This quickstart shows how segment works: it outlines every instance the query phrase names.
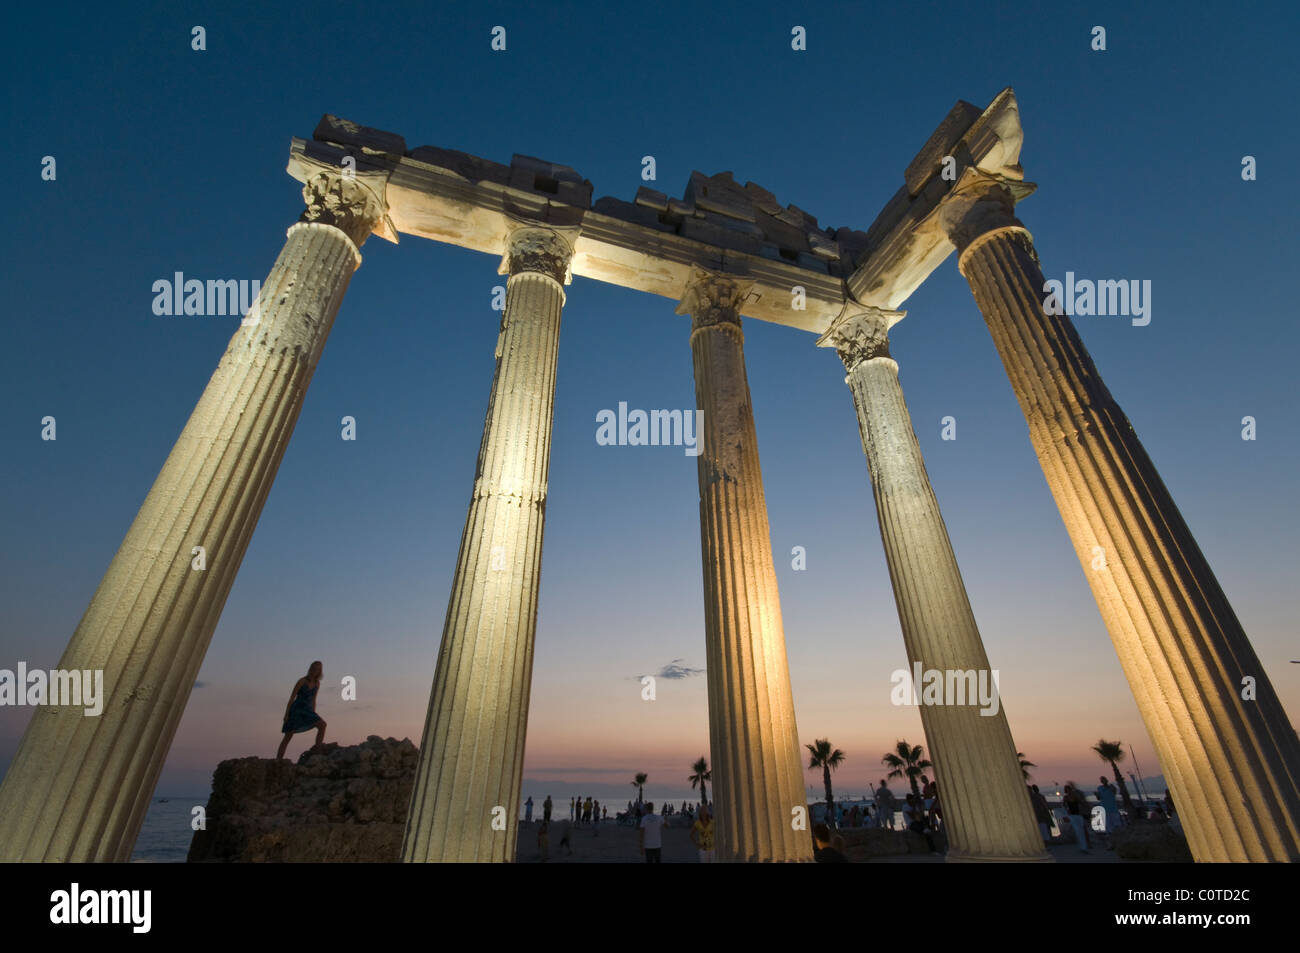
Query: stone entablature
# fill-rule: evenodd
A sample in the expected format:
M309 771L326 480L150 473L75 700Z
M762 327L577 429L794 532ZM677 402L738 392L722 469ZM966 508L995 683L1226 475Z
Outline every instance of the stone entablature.
M822 334L845 305L844 280L865 244L867 234L846 228L822 229L815 217L792 205L782 207L769 191L755 184L738 185L729 171L710 177L693 172L682 199L671 199L651 189L641 187L632 203L608 196L592 202L592 184L570 167L516 154L508 166L458 151L429 146L408 149L402 137L326 115L310 140L293 139L288 172L304 183L324 166L344 167L353 162L357 175L384 173L391 234L375 230L392 241L401 232L502 256L509 232L523 220L560 229L581 227L574 250L571 273L677 299L695 268L748 280L753 283L741 311L751 317ZM802 309L795 308L795 288L802 288Z

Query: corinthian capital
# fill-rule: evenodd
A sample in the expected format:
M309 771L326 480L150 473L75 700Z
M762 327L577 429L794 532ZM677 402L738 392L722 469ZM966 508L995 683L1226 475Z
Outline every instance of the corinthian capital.
M1015 203L1032 193L1036 186L1005 174L987 172L977 168L968 168L939 203L938 221L960 255L980 236L998 229L1015 228L1028 232L1014 214Z
M321 170L305 179L302 192L306 207L300 218L302 222L331 225L346 233L358 249L379 222L385 220L387 209L384 192L387 176L340 170Z
M888 346L888 330L905 316L906 312L889 310L848 300L840 314L832 322L829 328L816 342L818 347L834 347L850 374L861 363L874 358L890 358Z
M755 282L712 272L693 266L675 313L692 315L694 329L724 324L740 327L740 309Z
M512 276L526 272L539 273L551 278L561 285L567 284L571 281L570 268L574 251L573 243L577 236L576 229L558 229L521 225L512 230L507 239L505 252L498 273Z

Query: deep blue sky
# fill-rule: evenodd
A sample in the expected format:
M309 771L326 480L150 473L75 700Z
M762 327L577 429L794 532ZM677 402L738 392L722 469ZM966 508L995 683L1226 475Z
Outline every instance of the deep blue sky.
M0 667L54 665L236 325L236 319L154 317L152 281L167 276L263 279L302 206L298 185L284 174L290 136L309 136L323 112L506 163L516 151L573 166L603 195L633 197L645 154L657 157L658 189L680 196L693 169L754 181L830 224L866 228L901 183L903 169L958 98L983 106L1005 85L1015 87L1025 129L1024 170L1041 189L1020 208L1049 275L1152 280L1152 324L1080 316L1079 331L1191 525L1293 716L1300 705L1293 614L1297 562L1295 324L1295 10L1231 7L1194 13L1148 5L845 5L750 2L716 9L698 3L487 5L461 12L424 5L145 5L130 11L25 5L7 14L4 171L12 189L2 247L5 345L0 362ZM489 308L497 260L407 236L397 248L372 237L349 291L169 759L159 792L202 793L219 758L273 752L285 694L312 658L360 680L359 702L320 701L336 741L374 733L419 736L491 380L498 315ZM576 278L563 321L526 794L573 793L647 769L672 797L708 741L703 678L663 684L654 706L641 702L635 676L678 658L704 666L696 464L676 449L597 447L594 414L603 407L682 408L694 405L687 322L668 300ZM1102 736L1134 743L1145 774L1157 773L1151 746L1029 443L1024 422L971 294L950 258L910 300L892 339L904 389L1019 746L1043 767L1038 779L1093 778L1100 768L1086 748ZM878 756L900 735L922 741L917 713L888 705L889 672L906 664L849 393L837 358L803 332L747 321L746 350L802 741L829 735L850 757L840 776L851 791L878 777ZM0 767L11 755L31 710L0 709ZM343 414L358 418L358 442L338 439ZM57 416L58 442L40 441L40 418ZM1259 181L1241 181L1241 156L1257 156ZM491 52L489 30L507 27L508 52ZM942 416L958 418L958 441L939 440ZM808 51L790 51L792 25L807 27ZM790 571L793 545L807 547L808 572ZM1245 414L1258 418L1259 440L1239 439ZM1108 50L1089 50L1095 24L1107 27ZM207 28L207 51L190 50L193 25ZM57 158L57 181L40 180L43 155Z

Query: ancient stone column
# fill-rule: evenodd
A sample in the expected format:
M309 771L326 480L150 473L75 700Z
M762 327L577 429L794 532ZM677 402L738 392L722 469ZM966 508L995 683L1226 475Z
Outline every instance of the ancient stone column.
M1029 426L1032 442L1156 748L1192 851L1198 861L1294 861L1300 859L1300 743L1263 668L1214 575L1132 427L1102 381L1069 318L1044 305L1049 296L1029 232L1013 214L1015 197L1022 184L1000 175L970 170L955 186L940 210L942 223L959 254L959 265L985 318Z
M303 187L307 211L288 231L287 240L258 297L228 347L103 578L58 665L61 670L103 670L105 698L102 714L90 717L78 706L37 708L0 789L0 859L7 861L127 861L170 745L226 599L255 528L352 273L362 261L358 248L384 213L383 178L359 174L347 179L323 171Z
M925 682L914 684L916 667L943 673L972 672L961 684L964 699L943 698L943 704L920 704L920 714L936 776L949 843L948 861L1011 861L1050 860L1037 829L1007 719L998 694L999 682L990 667L941 513L926 470L899 382L897 365L888 352L888 330L904 313L850 303L818 343L836 348L848 372L846 382L852 391L877 508L878 519L909 663L909 681L895 689L913 688L919 698Z
M727 861L804 861L812 859L810 833L792 829L792 809L806 807L801 759L753 417L745 368L739 311L750 284L695 269L676 312L692 314L691 339L698 406L703 412L702 451L698 458L708 688L717 857Z
M406 862L508 862L514 860L536 624L560 323L574 233L522 226L512 233L501 269L510 276L496 353L497 360L471 500L459 552L428 709L403 848Z

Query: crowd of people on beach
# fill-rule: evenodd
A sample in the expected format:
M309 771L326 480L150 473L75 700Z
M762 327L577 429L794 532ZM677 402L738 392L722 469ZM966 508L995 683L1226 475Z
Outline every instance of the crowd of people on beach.
M1118 788L1105 776L1101 776L1095 792L1096 804L1091 804L1079 785L1071 781L1062 787L1060 809L1054 812L1037 785L1029 785L1028 790L1036 821L1045 844L1075 844L1083 854L1098 846L1113 850L1112 835L1136 820L1164 823L1176 820L1176 812L1171 794L1167 792L1162 803L1149 809L1141 800L1132 803L1132 817L1128 816L1120 809Z
M661 812L656 812L654 802L644 802L639 799L627 802L627 811L616 811L614 823L638 829L638 850L646 863L662 863L662 830L669 825L689 827L691 840L702 863L713 863L713 827L711 802L694 804L683 801L679 809L667 803ZM608 805L602 807L597 799L586 796L570 797L568 822L562 829L556 853L573 854L573 832L580 829L590 828L594 836L599 836L600 824L609 822ZM542 805L542 815L538 822L537 839L539 860L544 862L550 859L550 843L554 818L554 801L548 794ZM534 799L530 796L525 800L523 824L527 827L534 824Z
M1157 823L1176 822L1176 813L1171 795L1166 793L1163 803L1148 808L1143 801L1132 801L1130 814L1120 808L1120 792L1106 776L1100 776L1093 804L1078 784L1071 782L1062 787L1059 807L1054 811L1037 785L1026 785L1036 822L1045 845L1075 844L1081 852L1087 853L1099 846L1113 850L1112 835L1135 820ZM836 829L873 828L895 830L898 816L902 817L901 828L922 835L932 853L941 853L946 849L941 801L936 782L922 775L919 795L910 791L900 802L882 779L871 801L851 804L835 803L814 828L815 854L818 862L838 862L844 840L834 833Z
M942 839L934 836L942 831L942 811L936 782L922 775L919 795L910 791L901 801L890 791L884 779L873 793L874 803L845 805L837 803L830 823L836 828L874 827L912 830L924 836L932 852L939 853ZM680 808L670 803L657 812L653 803L638 800L628 800L625 810L617 811L611 821L618 825L638 829L638 850L646 863L661 863L663 828L673 826L686 827L702 864L714 861L714 830L711 803L681 802ZM570 797L567 824L555 816L555 802L549 794L542 803L540 819L535 817L536 809L531 795L524 801L524 826L537 825L538 859L544 862L551 858L551 839L558 826L559 842L555 845L557 857L573 855L573 833L586 829L599 836L600 825L611 822L608 805L601 805L598 799L586 795ZM843 859L841 840L825 821L814 825L815 857L820 862L836 862Z
M892 793L883 778L872 792L872 801L852 804L846 809L842 803L834 802L823 820L814 825L814 859L820 863L846 862L843 837L832 832L832 824L838 829L875 828L894 831L900 814L902 819L901 829L913 832L923 836L931 854L939 855L944 844L942 807L936 782L923 775L920 779L919 792L909 791L901 801Z
M873 790L871 801L846 805L839 802L833 803L834 815L825 819L828 827L843 828L869 828L914 830L918 832L936 832L942 829L942 809L936 782L923 775L920 779L920 793L910 792L901 800L890 791L885 780L879 781L879 787Z
M870 828L911 831L924 837L931 854L940 854L947 849L938 783L922 774L919 787L899 799L882 778L869 801L831 804L812 828L817 862L845 862L844 843L836 830ZM1118 788L1103 775L1091 801L1074 781L1063 786L1059 806L1054 810L1036 784L1026 786L1036 822L1045 845L1075 844L1084 854L1099 846L1112 849L1111 835L1137 819L1164 823L1177 818L1171 795L1166 794L1163 803L1148 809L1143 801L1132 802L1130 816L1121 808ZM687 827L701 863L713 862L713 804L682 802L680 808L667 803L661 811L639 799L627 801L626 810L616 811L613 823L638 829L638 850L646 863L661 863L663 829L668 826ZM570 797L567 825L563 827L557 851L573 855L572 834L587 828L598 838L601 824L610 822L608 806L589 796ZM549 860L554 807L550 794L543 801L540 819L534 819L534 802L530 795L524 803L524 825L538 824L537 839L540 861Z

